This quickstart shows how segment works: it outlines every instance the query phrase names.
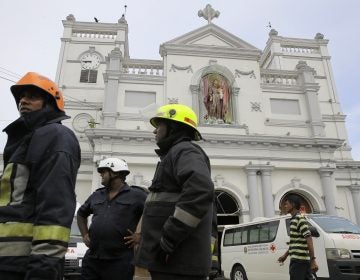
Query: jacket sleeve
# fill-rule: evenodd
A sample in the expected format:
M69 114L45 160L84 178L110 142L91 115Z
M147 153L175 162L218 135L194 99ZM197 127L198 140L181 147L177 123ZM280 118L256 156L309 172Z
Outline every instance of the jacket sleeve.
M81 207L78 209L77 214L78 215L84 218L88 218L92 213L92 208L91 204L94 194L95 193L91 194Z
M27 275L25 279L61 279L59 276L63 267L63 260L67 249L70 233L71 224L73 219L76 203L75 193L74 191L77 171L79 166L79 161L67 152L55 152L51 155L45 156L39 161L34 163L31 169L30 186L36 190L36 196L33 238L30 259L27 269Z
M189 235L194 231L208 212L213 210L214 187L211 178L209 161L207 157L203 151L193 146L188 146L174 155L173 163L174 169L174 175L182 189L179 199L175 206L174 216L170 216L164 225L160 244L163 250L170 253Z

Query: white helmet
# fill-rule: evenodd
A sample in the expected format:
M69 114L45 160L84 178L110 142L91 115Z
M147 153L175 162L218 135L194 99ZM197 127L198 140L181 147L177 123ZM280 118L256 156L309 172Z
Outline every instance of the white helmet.
M125 160L120 159L116 158L107 158L99 162L98 169L97 167L98 172L102 169L107 168L113 171L114 172L122 172L120 171L126 172L126 174L127 176L130 172L128 168L128 166Z

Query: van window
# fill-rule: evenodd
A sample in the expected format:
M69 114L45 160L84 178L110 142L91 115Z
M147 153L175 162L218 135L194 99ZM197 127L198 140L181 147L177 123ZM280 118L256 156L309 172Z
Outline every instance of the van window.
M318 224L325 232L330 233L345 233L360 234L360 227L354 224L345 218L332 216L310 216L310 218Z
M249 238L250 236L249 240L249 243L258 243L259 239L259 225L254 225L256 226L251 226L249 230L249 236L250 234Z
M233 239L234 233L234 229L230 229L226 231L224 238L224 243L223 241L224 246L228 246L233 245Z
M236 228L226 229L224 236L223 246L228 246L243 245L257 243L262 243L271 242L275 239L279 225L279 221L271 221L273 222L263 223L255 225L244 226L244 227L240 226Z
M248 229L246 228L242 228L242 235L241 244L247 244L248 242Z
M77 224L77 222L76 218L74 218L71 225L71 230L70 235L73 236L81 236L81 234L79 228Z
M235 229L234 233L234 237L233 244L236 245L240 245L242 243L241 240L242 233L241 228L236 228L238 229Z
M291 218L285 220L285 221L287 233L288 236L290 236L290 219Z

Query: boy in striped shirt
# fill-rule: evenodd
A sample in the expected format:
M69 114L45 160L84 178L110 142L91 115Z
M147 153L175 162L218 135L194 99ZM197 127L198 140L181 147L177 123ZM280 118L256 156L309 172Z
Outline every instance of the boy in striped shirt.
M288 249L283 256L279 257L278 261L283 263L290 254L290 265L289 270L290 276L290 280L302 280L311 279L311 272L317 272L318 268L315 258L313 243L310 231L307 222L300 212L300 198L296 195L289 195L286 199L284 205L286 212L292 215L290 222L290 244Z

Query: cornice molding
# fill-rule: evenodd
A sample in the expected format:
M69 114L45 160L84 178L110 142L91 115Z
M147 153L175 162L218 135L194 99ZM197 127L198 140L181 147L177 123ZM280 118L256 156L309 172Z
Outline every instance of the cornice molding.
M154 66L163 67L164 63L163 60L145 59L132 59L128 58L130 59L124 59L123 64L126 65L140 65L138 66L145 65L150 65Z
M215 46L189 45L182 45L169 44L165 45L160 45L160 55L163 57L169 55L177 55L192 56L207 57L232 58L259 61L261 52L256 50L236 48L223 47Z
M337 115L322 115L322 121L325 122L345 122L347 115L339 114Z
M282 44L283 45L293 45L301 47L305 47L314 48L321 46L325 46L328 44L329 40L325 39L320 39L322 40L316 39L296 38L291 37L275 36L271 36L268 41L268 43L278 42Z
M291 94L304 94L304 88L300 85L293 85L277 84L273 84L263 83L264 82L260 83L260 86L263 91L270 92L278 93Z
M277 119L267 118L264 123L265 126L269 126L288 127L309 127L309 123L305 121L295 120L291 120Z
M83 83L84 86L68 86L64 84L58 87L61 89L65 91L66 90L74 90L72 89L79 90L94 91L104 91L105 87L97 87L92 84L88 83ZM66 97L66 94L65 95Z
M258 146L264 146L268 148L270 146L282 149L286 147L298 149L300 147L308 149L311 148L323 149L332 152L343 145L343 140L331 138L310 138L290 137L251 135L229 135L202 133L203 138L207 140L198 142L202 145L212 147L223 147L248 145L253 147ZM86 129L85 133L91 142L95 139L106 137L110 139L112 138L118 140L137 140L142 139L142 142L153 142L154 138L153 133L148 131L141 131L99 128L92 129Z
M65 37L67 38L62 38L59 40L69 42L72 44L87 45L92 45L94 44L94 40L90 40L87 38L81 38L73 37L69 38ZM96 43L97 46L102 45L114 46L114 40L107 39L105 42L106 39L102 39L103 41L97 40Z
M234 48L243 48L252 50L256 50L261 52L259 49L224 29L212 23L204 26L173 39L164 43L163 45L168 45L172 44L181 45L189 45L207 36L211 35L221 40ZM196 45L199 46L204 46L202 45Z
M352 170L360 169L360 161L337 161L335 162L337 169L354 169Z
M90 31L95 32L93 31L100 32L98 31L107 32L111 31L116 32L120 30L126 31L128 26L126 23L109 23L91 22L71 21L63 20L62 22L64 27L67 28L72 28L72 30L77 31Z
M151 75L147 75L133 74L121 73L120 77L120 81L123 83L129 81L127 82L132 82L136 81L137 83L142 84L155 83L160 85L164 85L163 84L166 79L167 78L163 76Z

